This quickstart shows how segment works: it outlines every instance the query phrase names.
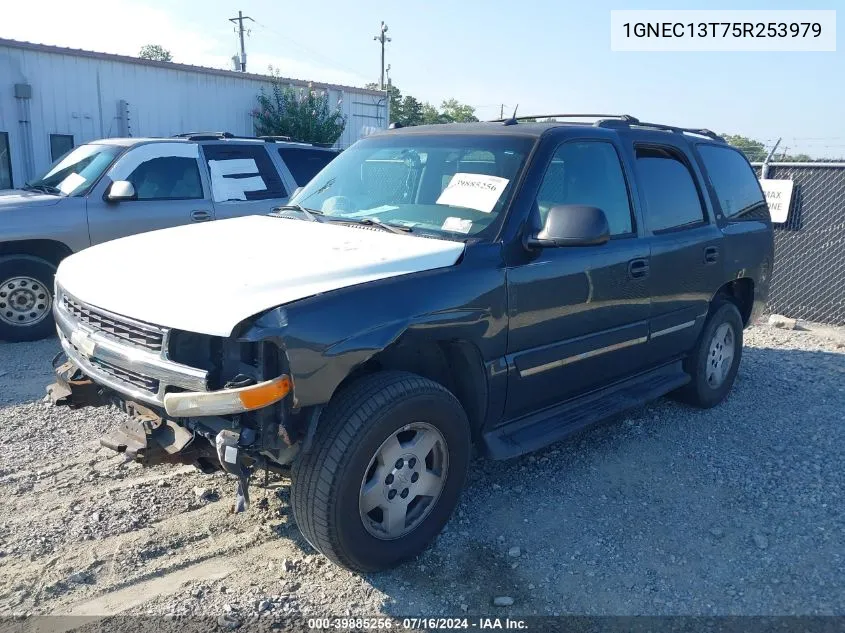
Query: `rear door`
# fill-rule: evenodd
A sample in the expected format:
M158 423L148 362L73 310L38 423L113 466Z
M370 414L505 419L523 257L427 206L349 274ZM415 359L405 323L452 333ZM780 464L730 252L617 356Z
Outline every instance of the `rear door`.
M93 244L133 234L214 219L214 213L209 190L200 173L198 148L196 144L183 142L154 142L141 144L130 149L120 157L87 198L87 211L90 237ZM104 201L104 195L112 182L125 179L133 184L138 199L116 202Z
M546 248L525 256L525 260L508 268L509 318L508 356L513 368L509 382L505 418L513 419L579 395L641 370L647 361L644 351L647 342L649 309L648 284L649 244L638 236L628 174L623 167L617 145L607 140L578 140L565 141L556 150L547 168L532 211L540 225L551 206L562 204L584 204L600 207L608 218L612 236L610 242L596 246Z
M286 203L290 194L279 171L267 151L268 143L241 143L225 141L217 143L202 144L203 158L208 170L216 219L223 219L248 215L271 213L273 208Z
M649 321L649 356L652 364L663 363L681 355L692 347L707 316L710 300L722 282L722 233L717 225L698 168L690 159L682 139L679 143L661 134L656 142L645 141L634 143L635 165L646 231L649 235L651 256L649 289L651 298L651 313Z

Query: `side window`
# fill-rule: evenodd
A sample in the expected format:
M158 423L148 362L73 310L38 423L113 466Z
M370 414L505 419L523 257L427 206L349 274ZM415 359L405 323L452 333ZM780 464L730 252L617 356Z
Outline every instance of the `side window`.
M758 216L761 210L767 211L766 203L756 176L746 158L737 150L727 147L702 144L697 146L710 181L716 193L723 214L727 217L733 217L745 215Z
M208 164L214 202L220 202L230 200L262 200L287 197L287 193L280 177L265 149L264 144L239 145L226 143L204 145L203 150Z
M74 148L74 139L73 135L61 134L50 134L49 137L50 142L51 160L54 162L69 152Z
M138 200L164 200L197 199L204 198L197 160L193 158L177 156L167 156L149 159L139 164L126 178L134 186Z
M289 147L279 147L278 152L298 186L304 186L338 155L334 151Z
M12 177L9 138L8 133L4 132L0 132L0 190L12 188Z
M646 214L651 231L658 231L691 225L701 224L706 217L698 190L689 169L682 159L672 148L650 147L636 147L636 160L640 186L644 193L646 204Z
M632 214L626 182L617 151L612 144L604 141L566 142L556 152L542 182L537 198L542 222L552 206L564 204L580 204L598 207L606 213L612 235L625 235L633 232Z

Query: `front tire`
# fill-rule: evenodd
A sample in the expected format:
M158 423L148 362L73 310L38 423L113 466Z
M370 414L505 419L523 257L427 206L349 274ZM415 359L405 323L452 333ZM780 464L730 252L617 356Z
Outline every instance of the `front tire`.
M387 569L421 552L441 530L453 512L465 480L470 454L470 428L464 411L457 399L442 385L414 374L390 371L366 376L346 387L332 399L320 421L311 451L295 462L292 474L291 505L300 531L312 546L337 564L355 571L367 572Z
M743 342L743 321L738 309L734 303L726 300L718 300L713 305L711 312L696 346L684 362L684 368L693 380L675 393L676 397L683 402L701 408L710 408L720 403L726 398L732 387L741 361Z
M13 342L31 341L45 338L56 332L52 313L53 291L53 282L56 270L52 264L40 258L26 255L14 255L0 258L0 339Z

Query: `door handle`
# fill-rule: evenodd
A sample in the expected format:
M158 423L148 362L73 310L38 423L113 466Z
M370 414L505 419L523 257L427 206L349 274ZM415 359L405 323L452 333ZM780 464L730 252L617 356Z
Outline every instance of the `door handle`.
M194 222L202 222L207 221L211 219L211 215L208 211L204 210L193 210L190 214L191 220Z
M650 267L648 259L643 258L639 258L630 261L628 265L628 274L630 278L643 278L648 276Z
M719 253L719 248L715 246L709 246L704 249L704 259L705 263L713 263L717 262Z

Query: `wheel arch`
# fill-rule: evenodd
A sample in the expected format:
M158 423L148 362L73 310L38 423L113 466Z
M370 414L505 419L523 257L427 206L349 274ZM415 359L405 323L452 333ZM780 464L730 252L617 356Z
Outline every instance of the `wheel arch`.
M465 410L474 434L478 433L486 417L488 400L488 386L481 352L473 342L457 339L431 339L407 330L402 336L358 365L338 384L332 396L351 383L363 376L381 371L396 370L417 374L440 384L453 393Z
M711 306L715 304L715 300L720 297L725 299L734 303L739 311L742 318L743 326L747 327L750 323L754 303L755 289L754 280L749 277L740 277L722 285L713 296L711 300Z
M0 258L5 258L14 255L23 255L40 258L46 261L57 267L60 262L73 252L66 244L56 240L42 239L15 240L14 241L0 242Z

